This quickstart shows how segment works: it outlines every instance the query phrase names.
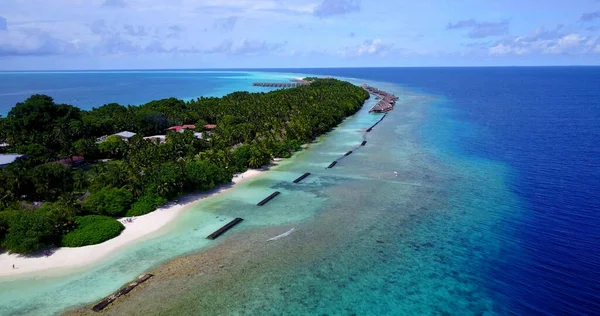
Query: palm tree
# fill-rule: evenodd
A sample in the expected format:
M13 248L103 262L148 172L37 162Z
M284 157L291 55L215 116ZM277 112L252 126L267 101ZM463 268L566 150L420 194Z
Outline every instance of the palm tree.
M262 166L260 158L256 156L252 156L249 160L249 166L252 168L260 168Z

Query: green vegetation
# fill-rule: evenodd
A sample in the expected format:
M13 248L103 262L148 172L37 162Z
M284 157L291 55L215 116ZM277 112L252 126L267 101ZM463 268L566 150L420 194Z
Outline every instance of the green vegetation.
M49 202L34 210L30 208L10 209L0 212L0 244L12 253L28 254L50 245L57 244L62 236L73 228L73 220L75 216L76 210L73 204L62 201L53 202Z
M74 221L76 225L75 229L65 235L62 239L60 245L66 247L80 247L90 245L98 244L118 236L125 227L118 221L110 217L97 215L90 215L88 216L76 217Z
M131 205L133 200L133 194L125 188L105 188L93 193L84 200L82 204L83 209L92 214L97 214L111 216L121 216L125 214Z
M69 105L54 103L53 99L44 95L35 95L14 107L5 118L0 118L0 139L10 144L10 151L28 155L26 159L22 159L0 170L0 246L11 252L28 253L53 245L64 244L67 237L70 245L101 240L78 237L83 230L81 220L89 215L120 216L137 216L149 213L169 200L186 193L201 190L209 190L219 185L231 182L233 173L266 165L275 157L288 157L303 144L328 131L361 108L369 94L361 88L335 79L314 79L311 85L265 93L236 92L221 98L201 98L187 102L173 98L155 101L139 106L124 106L112 103L87 111ZM192 131L167 132L167 142L159 143L142 137L163 134L169 126L184 124L216 124L218 128L198 139ZM115 136L109 136L103 141L96 141L101 137L122 131L131 131L138 134L127 141ZM84 156L87 164L77 169L65 166L73 156ZM94 222L84 231L93 231Z
M8 222L9 226L8 231L5 237L3 244L10 252L26 254L31 253L50 244L52 239L53 229L50 219L41 212L27 211L22 211L18 213L13 212L9 217L11 217Z
M147 214L155 210L159 206L167 203L167 199L159 196L153 193L143 194L135 203L134 202L131 208L126 215L127 217L140 216Z

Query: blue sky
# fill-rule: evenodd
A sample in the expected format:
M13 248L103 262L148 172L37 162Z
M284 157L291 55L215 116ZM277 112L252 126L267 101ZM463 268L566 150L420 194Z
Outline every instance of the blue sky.
M0 0L0 70L102 69L316 67L409 66L600 65L600 0L397 0L393 1L371 0L125 0Z

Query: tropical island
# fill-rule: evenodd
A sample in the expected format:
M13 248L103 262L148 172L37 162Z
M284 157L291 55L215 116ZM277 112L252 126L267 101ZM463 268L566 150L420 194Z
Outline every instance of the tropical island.
M173 98L154 101L138 106L125 106L112 103L86 111L71 105L55 103L50 96L34 95L14 107L5 118L0 118L0 137L3 141L2 149L10 161L0 168L0 251L19 254L29 254L51 247L78 247L102 243L119 235L125 228L118 218L144 215L152 212L169 201L188 193L209 190L219 185L230 183L234 174L268 164L272 159L289 157L304 144L329 131L345 118L357 112L369 96L368 92L347 82L331 79L306 78L310 83L293 88L261 93L236 92L220 98L200 98L187 102Z

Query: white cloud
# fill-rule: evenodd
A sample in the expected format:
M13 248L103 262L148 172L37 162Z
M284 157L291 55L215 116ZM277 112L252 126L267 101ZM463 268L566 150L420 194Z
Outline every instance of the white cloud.
M543 53L558 54L571 51L571 50L580 48L582 43L587 39L576 33L572 33L564 36L558 39L555 43L551 43Z
M515 47L510 45L506 45L502 43L500 43L495 46L489 48L489 50L490 54L495 55L506 55L510 54L521 55L528 53L528 49L520 47Z
M36 28L21 29L0 31L0 56L37 56L67 54L66 55L80 53L80 42L77 40L66 41L55 37L49 33Z
M353 56L374 55L378 55L382 56L391 50L393 45L387 44L381 39L374 39L372 40L365 40L362 44L354 46L348 47L338 52L341 56Z
M527 36L508 37L492 44L488 48L489 54L497 56L508 55L548 54L580 54L595 53L595 48L599 41L597 36L585 36L577 32L565 32L562 26L558 26L557 28L549 30L542 28L537 29Z
M245 39L239 42L235 42L231 39L227 39L222 42L218 45L212 48L203 51L204 53L213 54L243 55L252 55L267 54L280 51L285 44L286 43L274 43L268 42L264 40L257 40Z

